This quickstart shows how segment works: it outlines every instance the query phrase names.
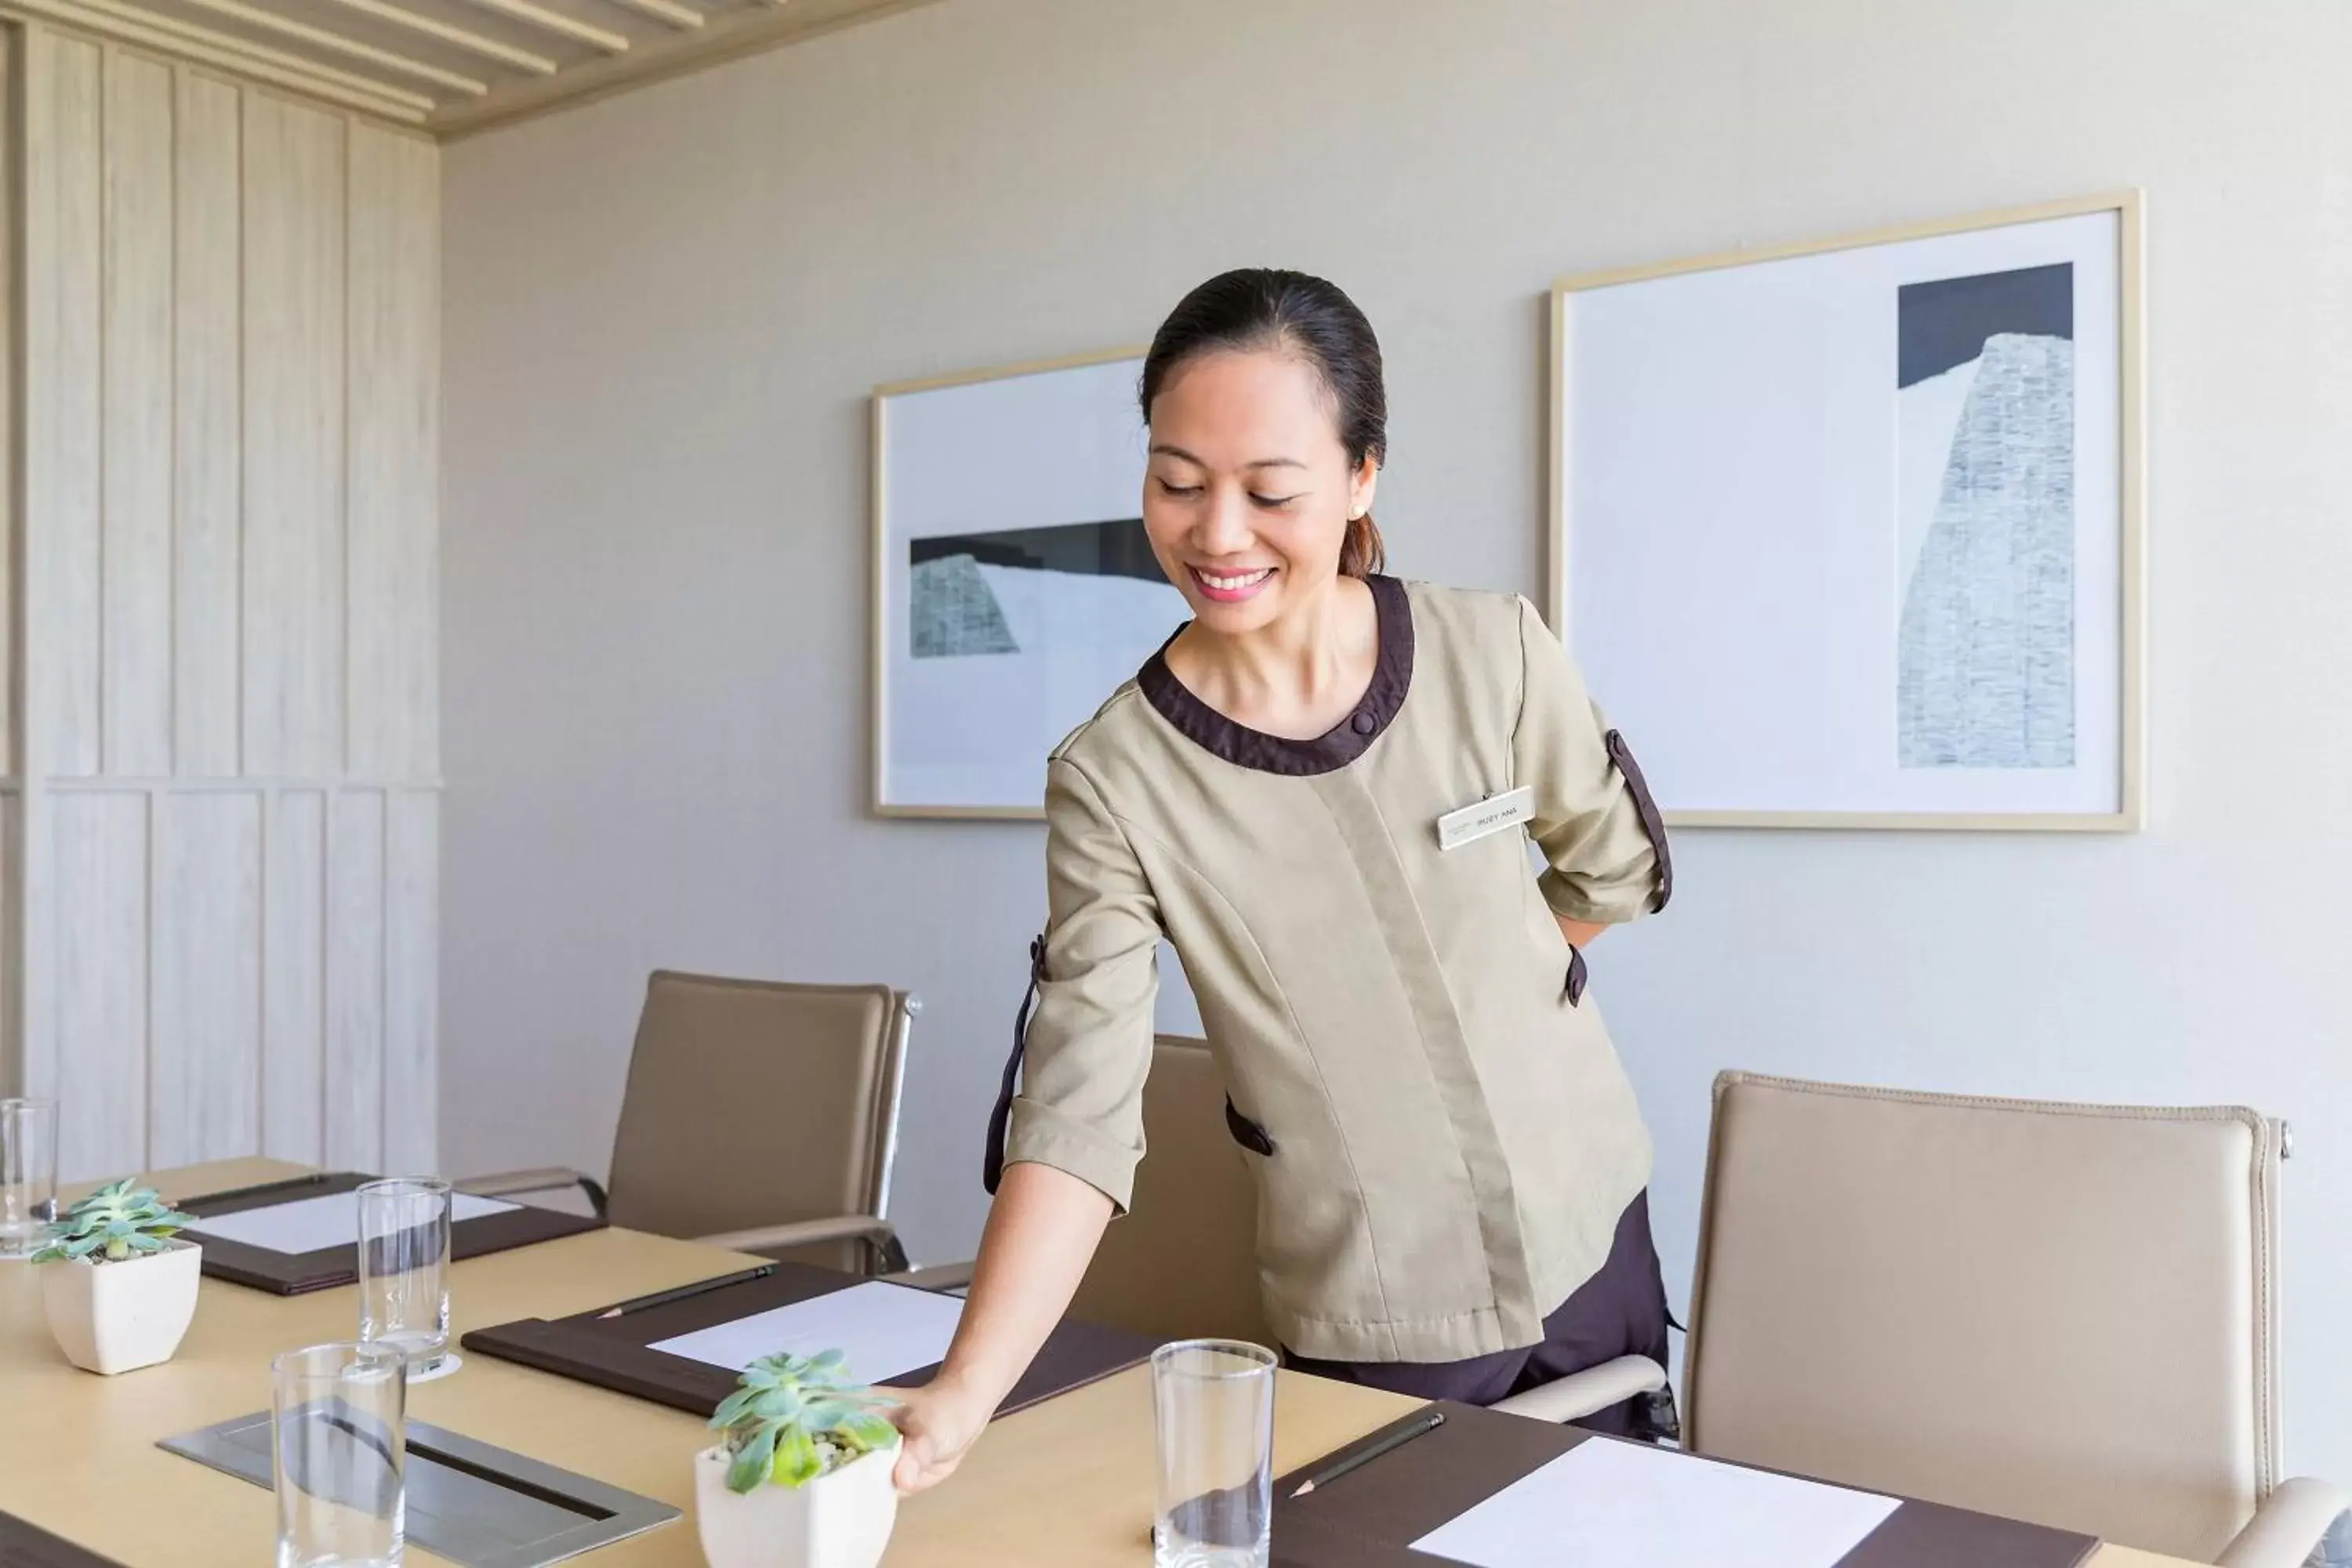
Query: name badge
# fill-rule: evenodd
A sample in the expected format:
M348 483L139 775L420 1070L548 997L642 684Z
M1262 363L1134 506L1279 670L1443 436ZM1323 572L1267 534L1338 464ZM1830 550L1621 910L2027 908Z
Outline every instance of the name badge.
M1531 786L1521 786L1444 815L1436 822L1441 850L1450 850L1530 820L1533 811Z

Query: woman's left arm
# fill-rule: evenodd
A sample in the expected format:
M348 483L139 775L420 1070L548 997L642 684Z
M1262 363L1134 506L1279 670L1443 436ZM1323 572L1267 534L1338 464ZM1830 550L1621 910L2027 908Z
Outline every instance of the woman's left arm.
M1663 822L1631 753L1592 702L1570 658L1524 598L1518 603L1522 683L1513 741L1515 778L1533 790L1530 834L1548 861L1538 881L1546 901L1570 945L1580 950L1604 929L1664 908L1672 888L1671 862Z

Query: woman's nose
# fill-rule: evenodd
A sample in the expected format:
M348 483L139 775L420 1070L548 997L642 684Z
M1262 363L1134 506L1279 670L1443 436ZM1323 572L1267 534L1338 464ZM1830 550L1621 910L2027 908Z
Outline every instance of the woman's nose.
M1216 488L1212 490L1211 502L1199 526L1197 546L1203 553L1213 555L1239 554L1250 548L1255 537L1248 516L1246 497L1236 489Z

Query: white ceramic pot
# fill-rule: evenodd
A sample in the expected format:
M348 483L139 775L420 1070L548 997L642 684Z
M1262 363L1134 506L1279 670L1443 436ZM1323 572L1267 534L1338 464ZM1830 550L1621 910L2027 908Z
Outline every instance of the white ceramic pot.
M698 1526L700 1542L709 1568L877 1568L894 1527L898 1499L892 1477L898 1449L895 1443L795 1489L766 1482L745 1495L727 1487L728 1458L722 1446L702 1451L695 1458Z
M202 1248L196 1243L173 1238L163 1250L105 1263L62 1259L36 1266L43 1278L44 1303L51 1332L69 1360L83 1369L108 1375L163 1363L173 1354L193 1318L198 1298Z

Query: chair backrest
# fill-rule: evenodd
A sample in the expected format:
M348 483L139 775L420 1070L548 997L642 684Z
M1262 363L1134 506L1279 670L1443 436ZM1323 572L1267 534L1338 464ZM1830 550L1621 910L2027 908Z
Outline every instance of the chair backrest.
M614 1224L686 1237L845 1214L883 1215L887 1202L909 1009L908 998L885 986L769 983L657 971L650 976L628 1072L611 1167L608 1213Z
M1142 1100L1146 1152L1137 1173L1129 1213L1109 1226L1068 1311L1074 1318L1162 1338L1223 1337L1244 1340L1279 1350L1264 1318L1256 1258L1256 1184L1223 1117L1223 1081L1203 1041L1163 1036L1157 1042Z
M2275 1222L2280 1131L2244 1108L2135 1109L1904 1093L1727 1073L1717 1080L1685 1376L1686 1442L1702 1453L2095 1533L2131 1546L2210 1561L2277 1481Z

